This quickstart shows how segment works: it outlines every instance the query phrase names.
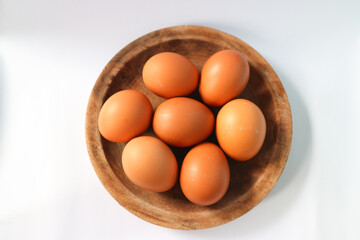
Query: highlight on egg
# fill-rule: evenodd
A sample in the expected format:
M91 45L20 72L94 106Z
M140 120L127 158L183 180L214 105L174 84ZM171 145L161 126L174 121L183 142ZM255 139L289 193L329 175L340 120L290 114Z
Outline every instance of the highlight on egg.
M218 146L212 143L204 142L191 149L186 156L182 164L180 175L180 184L182 191L188 200L197 205L202 206L206 206L214 204L220 200L225 194L228 188L230 180L230 171L226 156Z
M98 127L101 134L107 140L114 142L126 142L146 131L150 127L153 111L150 100L145 95L138 91L134 90L123 90L114 94L107 99L99 112L98 123Z
M234 160L242 161L246 161L254 157L260 150L264 142L266 133L266 122L263 114L259 107L249 100L243 99L236 99L229 102L222 107L217 116L216 123L216 136L220 146L224 152Z
M157 95L166 98L177 97L182 96L186 96L192 93L196 88L198 84L198 80L199 76L198 71L194 64L190 60L184 56L177 53L171 52L161 52L151 57L145 64L142 72L143 80L147 88Z
M191 98L180 97L169 99L160 104L155 111L153 119L153 130L159 138L168 144L177 147L188 147L199 143L209 137L214 128L215 117L210 110L203 104Z
M239 51L231 50L222 50L212 55L205 63L201 71L201 78L199 86L199 92L203 101L210 106L221 106L238 96L245 88L248 82L250 73L250 68L246 58Z
M176 159L170 148L163 142L155 137L147 136L142 136L135 138L128 142L123 150L122 157L122 166L126 175L134 184L143 189L154 192L162 192L167 191L175 185L178 175L178 167Z

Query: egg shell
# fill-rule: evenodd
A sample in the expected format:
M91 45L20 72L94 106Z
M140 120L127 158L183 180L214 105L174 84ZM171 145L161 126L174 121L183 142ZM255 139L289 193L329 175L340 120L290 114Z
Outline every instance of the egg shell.
M228 188L230 180L230 172L228 163L225 155L219 147L212 143L206 142L198 145L191 149L186 156L182 164L180 175L180 185L183 192L187 199L196 204L202 206L207 206L218 202L225 194Z
M248 82L250 73L249 65L245 57L240 52L233 50L222 50L211 56L205 63L201 72L201 78L199 86L199 91L202 99L207 105L214 106L221 106L232 99L238 96L245 88Z
M145 85L154 93L161 97L168 98L188 95L193 92L196 88L198 84L198 80L199 76L198 72L194 64L188 59L186 57L174 52L163 52L155 55L150 58L144 65L142 74Z
M163 192L172 188L176 184L178 173L178 167L176 159L170 148L163 142L155 137L147 136L140 136L129 141L125 147L122 154L122 163L123 169L126 175L134 184L143 189L155 192Z
M249 100L241 99L236 99L229 102L222 107L217 116L216 123L216 136L220 146L225 153L232 158L239 161L245 161L251 159L258 153L262 146L266 135L266 122L263 114L259 107Z
M176 147L186 147L194 145L206 139L210 135L214 128L214 121L215 119L211 111L203 104L193 99L182 97L178 97L167 100L160 104L155 111L153 121L153 129L157 136L165 142Z
M114 94L106 100L99 113L98 126L101 135L108 140L114 142L126 142L147 130L151 123L153 109L150 100L143 94L135 90L123 90Z

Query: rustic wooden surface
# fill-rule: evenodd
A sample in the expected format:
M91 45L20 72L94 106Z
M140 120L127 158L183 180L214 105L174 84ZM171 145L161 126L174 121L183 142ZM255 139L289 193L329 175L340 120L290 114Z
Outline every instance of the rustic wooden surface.
M179 229L201 229L217 226L238 218L250 210L263 200L274 186L284 169L290 150L292 135L292 122L290 108L286 94L280 81L273 69L255 50L242 41L230 35L211 28L196 26L176 26L152 32L132 42L119 52L107 65L96 82L89 100L86 117L86 139L89 155L93 166L99 178L109 193L126 209L137 216L149 222L165 227ZM199 207L189 202L182 193L178 182L170 191L162 193L154 193L143 190L132 184L124 174L121 164L121 153L125 144L110 142L101 137L97 125L99 111L106 99L116 92L123 89L135 89L145 94L151 101L154 109L164 100L150 92L145 86L141 76L143 65L150 57L159 52L168 51L176 52L187 57L193 62L200 72L202 66L208 57L218 51L225 49L233 49L242 52L250 63L250 80L245 90L239 97L251 100L260 107L264 114L267 124L267 132L264 144L259 153L252 159L246 162L239 162L229 159L231 176L229 189L223 199L214 205L206 207ZM180 167L182 160L189 148L172 148L177 158ZM217 142L214 134L207 141ZM195 92L190 96L199 100L199 95ZM147 135L155 135L150 128ZM210 109L216 114L219 108Z

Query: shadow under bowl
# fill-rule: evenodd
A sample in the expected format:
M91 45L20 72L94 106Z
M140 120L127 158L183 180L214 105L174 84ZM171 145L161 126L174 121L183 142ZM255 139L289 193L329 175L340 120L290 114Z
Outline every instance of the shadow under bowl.
M285 166L290 150L292 135L292 123L290 107L286 94L280 80L274 71L261 55L244 42L233 36L211 28L196 26L176 26L158 30L145 35L129 44L112 58L99 77L91 93L86 114L86 139L89 155L93 166L99 178L107 190L119 204L135 215L149 222L165 227L177 229L199 229L208 228L223 224L241 216L250 210L263 200L275 185ZM148 90L142 81L142 70L145 63L150 57L158 53L166 51L176 52L185 56L193 62L199 71L207 59L216 52L225 49L231 49L239 51L247 58L250 66L250 78L247 87L239 97L247 99L255 103L263 112L266 120L267 130L265 141L259 153L251 160L244 162L239 162L229 159L229 163L231 175L229 188L224 197L216 204L206 207L197 206L188 201L182 193L179 182L169 191L162 193L155 193L143 190L131 183L124 173L121 162L122 153L125 143L117 143L109 142L100 135L97 124L99 112L103 104L112 94L125 89L135 89L145 94L150 100L154 109L166 99L157 96ZM172 148L180 165L189 148ZM217 142L214 134L207 141ZM199 95L195 93L190 96L199 100ZM150 128L146 135L155 135ZM219 108L211 108L215 115Z

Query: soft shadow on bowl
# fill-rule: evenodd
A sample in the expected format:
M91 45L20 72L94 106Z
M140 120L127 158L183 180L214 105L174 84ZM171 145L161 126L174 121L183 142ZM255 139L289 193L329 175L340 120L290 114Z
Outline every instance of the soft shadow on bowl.
M180 234L187 238L196 236L197 237L207 239L233 239L235 235L240 238L248 236L255 233L261 229L268 228L278 219L282 217L296 199L308 175L310 164L310 159L309 155L311 151L312 141L312 137L311 120L306 105L297 89L294 86L289 78L276 68L277 73L283 84L289 98L293 119L293 142L287 164L282 175L272 191L259 205L242 217L224 225L208 229L192 231L177 231L177 234Z
M282 82L287 92L293 116L293 143L288 160L287 164L282 174L274 188L270 193L268 197L272 197L279 194L291 185L294 180L301 179L305 179L310 167L310 159L308 156L311 151L312 143L312 130L311 121L307 107L304 102L299 93L288 78L280 71L277 70L278 75Z

